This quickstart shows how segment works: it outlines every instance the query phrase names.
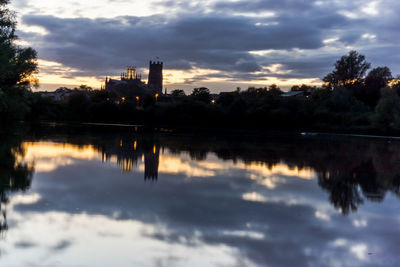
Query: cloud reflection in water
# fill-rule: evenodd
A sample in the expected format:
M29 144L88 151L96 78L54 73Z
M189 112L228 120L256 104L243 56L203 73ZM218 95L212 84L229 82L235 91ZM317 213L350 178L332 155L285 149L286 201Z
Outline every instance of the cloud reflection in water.
M260 157L256 159L251 155L233 159L234 154L223 157L217 152L191 153L159 140L152 141L148 144L138 141L135 149L131 146L123 147L117 138L106 142L80 144L53 142L24 142L25 162L34 161L36 172L29 192L12 196L7 207L9 226L6 240L0 241L0 248L3 253L0 263L13 266L23 266L40 262L44 265L74 266L79 264L87 266L111 265L118 266L144 265L155 266L253 266L277 265L282 266L331 266L335 265L372 266L394 266L398 259L394 250L398 247L396 237L400 232L392 226L398 225L399 219L391 213L398 202L393 195L388 195L380 203L368 201L355 213L344 216L328 202L328 195L319 187L331 188L322 183L338 179L330 174L326 181L322 173L345 173L343 168L329 166L336 164L329 161L324 162L325 172L319 169L322 150L295 160L284 153L284 144L274 144L282 150L277 160ZM147 170L148 174L157 172L157 184L143 182L147 163L158 170ZM132 164L131 172L123 172L126 166L128 159ZM301 151L301 144L292 144L291 148L296 147ZM250 144L247 153L252 151Z

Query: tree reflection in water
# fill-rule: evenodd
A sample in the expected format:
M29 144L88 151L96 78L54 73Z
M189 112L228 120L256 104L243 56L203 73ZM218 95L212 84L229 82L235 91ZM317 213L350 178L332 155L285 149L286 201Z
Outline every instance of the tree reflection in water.
M6 210L6 205L9 199L9 194L13 192L24 191L28 190L31 186L32 176L34 170L33 166L26 163L18 162L17 158L22 157L25 152L21 144L23 139L19 136L13 136L2 134L0 136L1 140L0 147L0 206L1 210L0 229L0 233L8 229Z
M400 171L397 167L400 160L400 142L383 139L375 139L325 136L313 137L300 137L295 135L285 136L236 135L210 134L198 135L188 134L180 135L150 132L142 133L135 128L135 132L119 128L115 130L100 131L89 128L84 129L78 128L53 127L41 129L33 139L38 140L45 137L49 139L55 136L63 142L78 145L92 145L103 157L103 161L107 161L114 157L124 172L130 172L138 163L138 159L144 159L144 180L157 180L159 167L160 155L164 149L168 149L170 153L178 155L182 153L188 154L193 161L205 160L208 154L212 153L222 160L230 160L235 163L243 162L249 166L256 164L260 164L270 169L279 164L285 163L288 168L296 168L300 170L314 170L317 175L318 185L328 193L330 202L345 215L357 211L358 207L364 203L366 199L370 201L382 201L388 191L400 197ZM7 166L13 166L13 173L21 172L21 180L12 186L17 190L29 187L32 170L28 167L15 165L15 160L11 158ZM7 147L11 154L11 147Z
M333 137L301 138L293 136L280 138L275 136L271 137L250 136L245 137L218 135L214 136L206 135L201 136L197 135L138 134L132 135L121 134L107 135L94 141L95 147L99 148L105 159L115 156L124 171L131 171L133 165L137 164L138 158L144 157L145 168L144 173L145 179L157 180L158 174L160 150L167 149L173 154L187 153L193 161L205 160L209 153L213 153L220 159L236 162L243 162L249 166L256 164L261 164L270 170L278 164L285 163L290 168L302 170L312 169L317 173L318 185L328 193L330 202L345 215L357 211L358 207L364 203L366 199L377 202L383 201L388 190L400 197L400 172L396 167L400 161L400 142L395 141L391 142L384 139L376 140L357 138ZM69 136L69 141L73 141L73 137Z

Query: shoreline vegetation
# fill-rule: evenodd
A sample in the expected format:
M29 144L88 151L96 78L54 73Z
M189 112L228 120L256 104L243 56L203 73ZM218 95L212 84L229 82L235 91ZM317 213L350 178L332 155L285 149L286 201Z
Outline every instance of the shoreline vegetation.
M285 93L276 85L260 88L250 87L244 91L239 88L231 92L223 92L217 95L211 94L209 89L204 87L196 88L187 96L183 90L173 90L170 94L158 95L127 95L122 97L105 90L93 90L85 85L70 91L68 97L57 99L44 96L37 92L32 92L31 86L39 83L34 75L38 72L36 51L31 48L22 48L15 44L18 38L15 34L16 21L14 13L7 9L8 0L0 0L0 127L4 129L16 122L23 121L34 124L44 121L82 123L82 122L115 124L152 125L159 127L169 128L242 130L255 131L342 133L393 136L400 136L400 78L394 78L388 67L377 67L370 70L371 64L366 61L365 56L353 50L341 57L336 63L332 72L325 76L323 86L319 87L305 85L292 87L290 93Z

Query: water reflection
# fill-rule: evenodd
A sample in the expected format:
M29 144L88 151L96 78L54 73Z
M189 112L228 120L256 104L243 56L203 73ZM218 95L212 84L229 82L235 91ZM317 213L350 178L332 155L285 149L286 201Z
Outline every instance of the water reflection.
M11 192L25 191L29 189L32 181L33 165L19 162L17 159L24 156L25 150L17 136L0 136L3 141L0 144L0 208L1 212L0 223L0 233L8 229L7 216L7 211L6 206L9 200L9 196Z
M159 146L158 146L150 141L145 139L140 142L136 140L129 140L129 141L120 139L118 147L115 143L104 144L101 150L103 162L116 161L118 165L122 167L123 172L131 172L134 168L138 168L138 164L139 160L144 161L144 180L157 180L158 176L159 160L160 155Z
M135 170L143 173L145 180L157 180L160 172L166 174L183 174L188 177L213 177L227 170L247 170L249 178L270 189L274 189L280 181L282 176L311 180L317 177L319 186L328 192L331 203L344 214L357 210L360 205L364 203L364 199L379 202L383 200L388 190L400 197L400 173L395 167L400 161L400 157L397 152L400 147L398 143L388 144L384 141L369 142L365 140L328 140L324 139L314 140L292 140L290 144L285 140L272 140L268 142L262 141L262 146L249 142L229 142L213 139L214 144L210 148L208 139L200 140L189 144L177 137L151 136L123 136L119 138L114 136L113 140L83 144L81 139L79 144L59 142L23 142L15 156L20 157L24 155L23 159L18 159L26 164L35 161L36 171L43 172L51 172L61 166L71 165L80 160L91 160L101 158L103 162L115 163L122 168L123 172L129 173ZM160 147L162 151L160 158Z
M84 266L112 265L117 266L147 265L154 266L314 266L395 266L399 259L397 255L400 218L396 215L398 210L400 143L377 140L322 138L247 138L237 137L123 133L75 132L71 133L58 132L27 137L6 149L15 164L7 164L9 173L18 166L26 166L25 187L19 186L20 191L30 188L25 194L13 193L7 206L8 220L14 221L8 232L7 241L0 243L0 250L9 252L0 257L0 263L24 266L17 255L30 255L32 265L46 257L45 265ZM36 168L32 178L32 162Z

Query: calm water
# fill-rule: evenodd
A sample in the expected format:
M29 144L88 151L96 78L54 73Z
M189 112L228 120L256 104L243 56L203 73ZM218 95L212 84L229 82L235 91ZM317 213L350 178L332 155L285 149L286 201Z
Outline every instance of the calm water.
M162 133L138 133L129 127L117 131L66 129L48 129L4 136L0 142L1 215L0 266L257 266L399 266L400 256L400 142L391 140L328 137L212 136L177 135Z

